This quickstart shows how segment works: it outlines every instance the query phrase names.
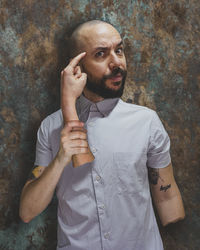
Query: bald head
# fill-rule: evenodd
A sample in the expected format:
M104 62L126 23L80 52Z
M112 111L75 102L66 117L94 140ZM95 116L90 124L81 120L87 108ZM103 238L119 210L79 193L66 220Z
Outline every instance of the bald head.
M70 38L70 57L72 58L78 54L84 51L85 51L86 45L87 45L89 40L91 40L92 36L95 36L95 33L100 32L101 32L101 30L106 28L112 30L113 30L118 33L118 31L110 24L106 22L99 20L91 20L93 21L88 21L78 26L73 32Z
M71 59L78 55L82 52L86 52L86 53L79 63L79 69L83 72L87 74L87 80L84 91L85 96L91 100L96 102L102 100L102 98L112 98L119 97L122 95L124 87L126 75L126 60L124 52L124 48L122 39L119 33L111 24L102 21L96 20L92 20L94 21L89 21L78 26L74 31L71 36L71 44L69 47Z

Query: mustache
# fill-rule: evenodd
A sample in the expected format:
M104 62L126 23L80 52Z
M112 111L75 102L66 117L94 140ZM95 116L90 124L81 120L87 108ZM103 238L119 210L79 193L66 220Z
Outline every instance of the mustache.
M118 67L118 68L113 69L111 73L111 74L106 75L102 78L107 79L114 77L119 74L121 74L122 77L125 77L127 72L125 71L127 70L122 70L122 69Z

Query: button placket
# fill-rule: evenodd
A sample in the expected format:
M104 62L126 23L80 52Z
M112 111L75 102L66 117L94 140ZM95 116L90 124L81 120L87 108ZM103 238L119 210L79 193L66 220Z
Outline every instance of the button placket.
M102 237L106 242L109 240L110 236L108 231L107 220L105 216L106 214L106 208L104 202L104 191L103 193L104 185L104 181L101 175L101 172L98 171L98 166L94 165L92 172L93 181L95 194L96 198L97 208L98 218L99 216L100 229L102 236ZM99 164L98 163L98 149L100 149L96 147L98 140L96 140L95 128L96 120L94 116L92 115L96 115L94 111L92 114L91 112L87 123L89 135L90 135L91 139L90 149L96 159L95 164Z

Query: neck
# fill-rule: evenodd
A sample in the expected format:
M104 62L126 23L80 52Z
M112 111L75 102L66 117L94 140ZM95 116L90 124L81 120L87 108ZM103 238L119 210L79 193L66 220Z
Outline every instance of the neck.
M104 98L92 92L86 88L85 88L83 92L84 96L89 100L95 103L99 102L100 101L104 100Z

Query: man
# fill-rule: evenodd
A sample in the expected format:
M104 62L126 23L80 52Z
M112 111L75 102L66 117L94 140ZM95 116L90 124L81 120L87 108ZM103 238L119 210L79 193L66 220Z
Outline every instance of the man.
M71 37L71 51L73 58L69 64L61 73L61 82L64 104L66 126L63 125L63 118L61 110L47 117L42 123L38 133L35 166L32 172L32 177L26 183L22 193L20 205L20 215L24 222L28 222L44 210L51 200L55 189L58 197L58 244L57 249L84 250L161 250L163 247L153 209L149 185L149 181L154 202L163 226L184 218L184 210L180 193L174 179L169 151L170 144L169 138L156 113L148 108L123 102L120 98L123 92L126 75L126 61L123 46L123 42L117 30L111 24L94 20L80 25L73 33ZM89 146L96 160L74 168L71 161L73 155L86 155L89 151Z

